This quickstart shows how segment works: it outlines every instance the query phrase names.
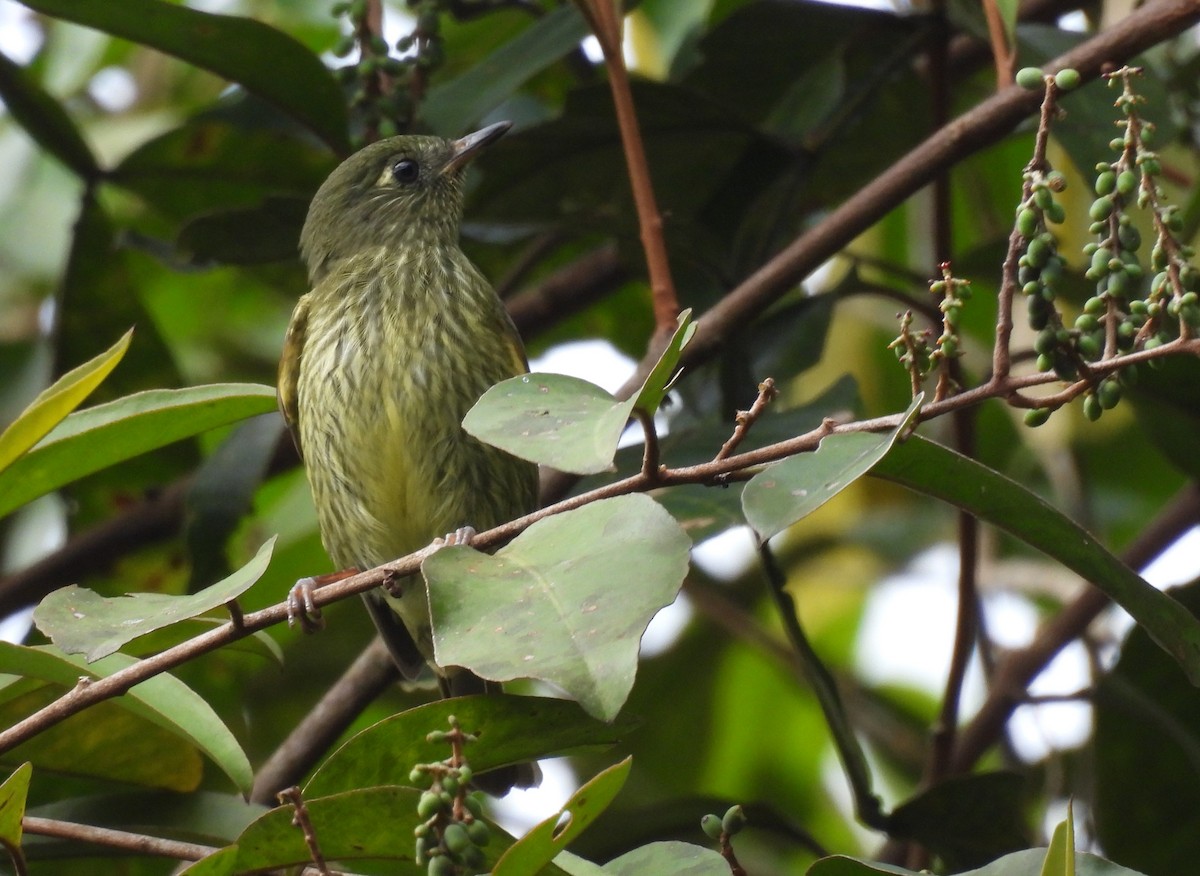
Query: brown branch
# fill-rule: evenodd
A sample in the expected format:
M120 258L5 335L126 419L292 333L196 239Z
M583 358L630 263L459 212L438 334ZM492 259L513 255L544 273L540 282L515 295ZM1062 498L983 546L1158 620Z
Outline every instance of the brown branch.
M22 828L25 833L71 840L77 842L95 844L136 854L170 858L182 861L196 861L216 852L217 848L147 835L40 817L25 816L22 821Z
M663 233L663 221L655 197L622 49L622 25L617 9L618 0L578 0L601 46L603 52L628 171L629 179L639 220L640 235L647 263L656 325L659 334L669 335L674 332L680 308L670 269Z
M996 73L997 90L1009 85L1013 82L1013 67L1015 55L1009 43L1002 16L997 4L997 0L983 0L983 6Z

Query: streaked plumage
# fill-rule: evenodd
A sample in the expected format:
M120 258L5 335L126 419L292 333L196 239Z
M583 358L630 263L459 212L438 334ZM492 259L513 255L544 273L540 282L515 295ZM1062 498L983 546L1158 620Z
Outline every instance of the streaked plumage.
M495 291L459 248L463 167L477 151L504 132L506 123L453 142L435 137L400 136L367 146L336 169L314 197L300 241L313 289L297 304L286 339L279 377L280 402L306 466L325 546L336 566L370 568L428 545L433 539L468 524L483 530L536 508L537 467L477 442L461 429L461 419L483 392L497 382L528 371L520 339ZM413 580L399 601L379 592L368 594L367 604L401 669L410 676L433 656L423 583ZM458 694L481 688L472 675L451 672L443 687Z

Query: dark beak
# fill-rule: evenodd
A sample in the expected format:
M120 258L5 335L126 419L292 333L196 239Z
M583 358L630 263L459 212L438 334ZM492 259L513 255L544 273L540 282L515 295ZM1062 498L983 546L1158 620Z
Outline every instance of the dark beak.
M482 151L501 137L512 127L512 123L508 121L503 121L491 125L452 142L452 155L443 168L443 172L448 174L458 172L477 156Z

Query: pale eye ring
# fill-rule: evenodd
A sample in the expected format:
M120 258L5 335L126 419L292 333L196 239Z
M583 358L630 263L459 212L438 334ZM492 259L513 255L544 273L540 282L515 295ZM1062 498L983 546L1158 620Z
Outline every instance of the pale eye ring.
M416 160L409 158L405 158L399 160L394 163L391 169L393 178L398 182L408 184L416 182L419 176L420 170L419 164Z

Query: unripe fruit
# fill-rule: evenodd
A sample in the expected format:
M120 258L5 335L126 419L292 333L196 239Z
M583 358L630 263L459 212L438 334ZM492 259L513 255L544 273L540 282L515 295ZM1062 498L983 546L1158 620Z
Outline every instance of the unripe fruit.
M1098 388L1097 395L1101 407L1105 410L1109 410L1115 407L1120 401L1122 391L1120 383L1115 378L1109 378L1102 382Z
M747 820L741 805L733 805L726 813L722 820L722 825L724 832L730 836L737 834L745 827Z
M1015 80L1017 85L1028 90L1038 90L1044 87L1044 75L1040 68L1033 67L1026 67L1021 69L1016 73Z
M1109 195L1115 190L1116 184L1116 174L1110 170L1098 174L1094 187L1095 193L1099 196L1104 196Z
M428 819L434 816L441 810L443 803L440 794L430 791L425 791L420 796L417 808L418 815L423 819Z
M722 820L716 815L711 813L703 816L701 820L701 825L702 829L709 838L715 841L719 841L723 833Z
M1047 422L1051 415L1052 411L1050 408L1034 408L1026 411L1024 415L1024 424L1030 427L1037 427L1042 425Z
M1078 87L1081 83L1081 76L1079 72L1072 68L1064 68L1056 73L1055 78L1055 85L1062 91L1071 91Z
M460 855L469 847L474 846L465 828L461 823L454 822L446 826L443 832L442 840L447 849L453 854Z
M1083 413L1088 420L1094 422L1098 420L1102 414L1103 410L1096 396L1092 394L1087 394L1083 401Z
M465 829L472 842L477 846L484 847L490 842L491 834L489 826L481 820L477 819L467 824Z

